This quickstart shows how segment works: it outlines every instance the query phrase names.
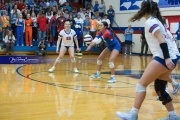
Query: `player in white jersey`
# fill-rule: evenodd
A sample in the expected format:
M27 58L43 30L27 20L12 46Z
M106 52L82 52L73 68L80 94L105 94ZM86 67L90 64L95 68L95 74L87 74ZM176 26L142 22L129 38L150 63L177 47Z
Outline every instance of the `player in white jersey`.
M145 25L145 34L147 42L152 53L154 57L154 58L149 64L145 70L136 87L136 93L134 105L130 112L128 113L120 112L116 112L116 115L120 118L124 120L138 120L138 113L145 98L146 94L146 87L151 83L154 81L155 85L154 83L155 90L159 98L162 103L166 108L168 112L168 118L164 118L159 120L180 120L180 119L173 107L172 100L171 96L165 91L167 83L168 82L170 82L169 76L174 68L175 68L177 62L177 58L176 54L173 50L172 40L168 37L167 32L164 26L165 22L162 17L157 3L151 0L144 0L141 5L141 7L139 11L131 18L130 19L131 23L142 18L143 16L146 20Z
M60 42L62 40L61 46L58 58L56 59L54 64L52 68L48 70L50 71L48 72L53 72L55 69L55 65L56 67L57 62L60 62L64 55L67 50L68 50L70 57L72 64L73 62L74 72L77 73L78 73L78 71L76 67L76 60L74 56L74 41L75 39L75 43L77 47L77 51L79 51L80 50L78 45L77 36L74 30L70 29L71 27L70 22L68 21L66 21L64 25L64 29L60 31L59 35L58 36L57 46L56 51L58 54Z

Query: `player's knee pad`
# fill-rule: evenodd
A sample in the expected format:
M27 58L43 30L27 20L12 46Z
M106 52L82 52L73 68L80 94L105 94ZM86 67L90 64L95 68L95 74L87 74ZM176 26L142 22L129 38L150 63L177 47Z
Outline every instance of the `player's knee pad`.
M114 63L113 62L109 62L109 66L111 69L114 68Z
M141 84L137 83L136 88L136 92L140 93L141 92L146 92L146 87L142 86Z
M155 90L158 96L159 96L159 100L162 101L162 104L165 105L170 102L172 101L172 99L168 93L167 94L166 89L167 81L163 81L163 80L156 79L154 83Z
M71 60L72 64L74 62L76 62L76 60L77 59L73 58Z
M97 65L102 65L102 61L97 59Z
M62 59L58 58L57 57L56 62L60 62L61 60Z

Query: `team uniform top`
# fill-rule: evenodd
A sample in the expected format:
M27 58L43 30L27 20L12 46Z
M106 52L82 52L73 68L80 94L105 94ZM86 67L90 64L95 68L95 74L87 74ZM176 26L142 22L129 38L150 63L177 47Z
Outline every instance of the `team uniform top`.
M101 38L103 40L104 39L107 43L108 47L107 45L108 49L112 50L111 51L114 49L118 50L119 52L120 50L120 44L116 37L114 37L113 33L110 31L106 29L103 34L101 31L98 32L96 37L99 38Z
M173 49L172 39L171 38L168 34L166 29L158 19L153 17L150 17L150 19L149 17L145 23L145 36L151 52L152 52L153 56L157 56L163 59L164 59L163 53L160 47L160 43L158 41L155 37L154 34L157 30L161 30L161 31L165 38L165 40L168 46L169 54L171 59L175 59L177 58L176 54Z
M172 40L173 49L174 53L178 56L180 56L179 50L178 49L174 38L170 32L171 31L167 30L167 34L169 35Z
M63 30L61 30L58 36L58 37L62 39L61 47L62 46L74 46L74 40L73 42L74 38L75 36L76 38L76 32L73 30L71 28L69 33L67 33L64 28Z

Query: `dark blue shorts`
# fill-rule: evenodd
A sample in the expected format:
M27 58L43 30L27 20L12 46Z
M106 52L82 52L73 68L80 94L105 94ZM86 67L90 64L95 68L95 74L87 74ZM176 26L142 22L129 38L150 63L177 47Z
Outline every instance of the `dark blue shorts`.
M154 59L155 60L162 64L164 66L168 69L169 69L166 65L165 61L166 60L159 57L155 56ZM179 58L175 59L172 59L172 61L175 65L176 66L178 59Z
M132 45L132 41L126 40L125 39L125 44Z
M112 46L107 46L107 48L111 51L115 49L116 50L120 52L121 48L121 47L120 43L118 43Z

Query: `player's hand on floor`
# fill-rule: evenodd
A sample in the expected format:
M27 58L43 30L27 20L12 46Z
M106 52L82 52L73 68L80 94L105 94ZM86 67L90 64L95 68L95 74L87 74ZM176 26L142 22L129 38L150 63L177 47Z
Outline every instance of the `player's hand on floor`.
M86 50L86 51L90 51L91 47L89 45Z

